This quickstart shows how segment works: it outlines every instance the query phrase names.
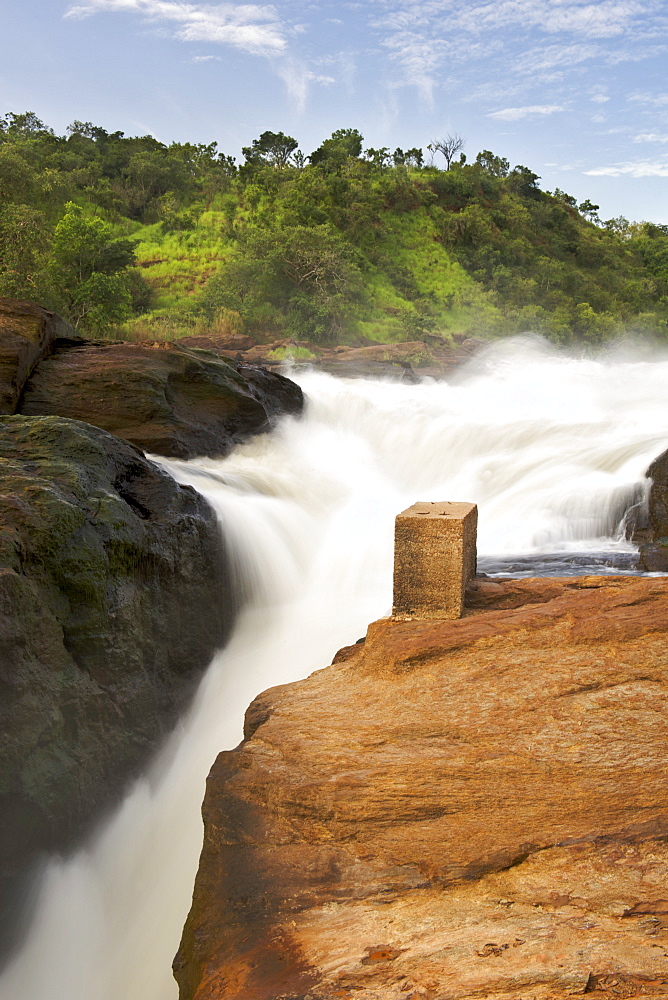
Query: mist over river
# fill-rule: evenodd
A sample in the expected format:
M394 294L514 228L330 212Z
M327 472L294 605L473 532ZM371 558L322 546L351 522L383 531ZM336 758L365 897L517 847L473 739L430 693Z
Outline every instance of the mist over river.
M623 515L643 498L647 465L668 446L668 358L638 359L621 347L595 358L571 359L533 338L516 338L495 344L448 381L415 385L363 380L338 380L321 372L293 372L309 399L303 419L286 418L272 434L253 439L222 461L162 462L179 481L193 484L215 506L234 554L238 584L249 598L229 646L215 658L188 713L151 768L85 850L68 860L52 863L46 872L30 937L0 980L0 1000L174 1000L178 992L170 971L189 906L202 838L200 811L206 775L218 751L235 746L241 738L244 711L256 694L270 686L296 680L329 663L337 649L363 636L369 622L390 612L394 516L417 500L466 500L479 504L479 566L487 572L612 572L634 567L634 548L624 537Z

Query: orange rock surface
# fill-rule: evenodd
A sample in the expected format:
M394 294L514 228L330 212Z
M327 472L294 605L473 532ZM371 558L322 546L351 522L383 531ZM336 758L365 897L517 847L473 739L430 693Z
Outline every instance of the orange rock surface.
M471 997L547 1000L587 993L594 997L668 997L668 578L590 578L476 582L464 619L444 622L375 622L363 643L340 652L333 665L300 682L273 689L258 697L247 713L245 740L236 750L220 754L210 774L204 806L205 839L193 902L175 967L182 1000L354 1000L441 1000Z

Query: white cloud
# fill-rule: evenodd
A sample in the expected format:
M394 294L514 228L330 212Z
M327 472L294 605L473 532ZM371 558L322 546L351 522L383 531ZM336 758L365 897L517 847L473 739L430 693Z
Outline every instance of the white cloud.
M609 65L657 56L658 49L649 47L648 41L664 37L665 0L513 0L371 0L376 13L370 23L380 34L380 44L389 51L391 60L399 66L405 83L414 85L429 99L446 66L484 60L490 65L497 54L501 55L496 75L531 75L544 83L561 81L566 68L593 60ZM541 35L549 38L551 44L537 45ZM601 94L600 104L607 99Z
M561 45L551 45L530 50L518 59L515 67L518 72L531 75L550 69L571 67L596 58L601 55L601 48L596 45L579 43L565 46Z
M650 142L663 144L668 143L668 134L662 133L643 133L634 137L634 143Z
M487 117L498 120L505 121L517 121L528 117L545 115L549 115L554 113L564 111L563 107L559 105L530 105L530 106L506 108L495 112L489 113Z
M192 62L197 63L202 63L210 61L220 61L220 57L213 55L197 55L192 58Z
M609 97L601 93L598 93L591 97L592 102L601 104L609 101L610 99Z
M283 52L286 47L285 32L274 6L254 4L221 4L217 5L182 3L177 0L88 0L83 4L69 7L65 16L71 18L82 18L104 12L127 13L136 14L151 22L173 24L173 34L177 39L188 42L204 42L225 44L255 55L275 55Z
M628 100L637 103L656 107L660 107L668 105L668 94L654 94L643 92L645 93L636 93L629 96Z
M644 161L640 162L616 164L616 165L598 167L585 171L585 174L592 176L607 176L611 177L628 176L635 178L660 177L668 177L668 161Z
M336 82L333 77L314 73L304 65L291 58L282 61L277 68L278 73L285 85L289 95L296 106L296 110L300 113L305 109L310 84L315 83L323 85L329 85Z

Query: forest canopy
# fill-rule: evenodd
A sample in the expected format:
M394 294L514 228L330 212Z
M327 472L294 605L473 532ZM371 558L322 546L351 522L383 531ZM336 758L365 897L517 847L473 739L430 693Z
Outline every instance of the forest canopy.
M60 136L30 111L0 118L0 295L34 300L56 310L88 334L177 336L225 323L265 341L282 336L328 342L364 337L386 341L470 333L499 334L532 329L560 342L604 340L622 330L641 330L664 336L668 314L668 227L619 217L602 221L592 200L580 202L561 190L542 191L537 173L485 148L468 161L462 135L444 136L409 149L368 148L357 128L340 128L307 155L294 137L267 130L243 149L243 163L219 150L217 143L162 143L151 136L130 137L77 120Z

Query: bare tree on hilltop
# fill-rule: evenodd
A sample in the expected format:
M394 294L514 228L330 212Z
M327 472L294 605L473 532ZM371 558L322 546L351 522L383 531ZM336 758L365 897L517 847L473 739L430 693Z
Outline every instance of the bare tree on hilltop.
M432 153L440 152L444 157L446 162L446 170L449 170L453 159L456 154L462 151L466 143L466 139L458 133L448 134L445 137L433 140L427 147Z

